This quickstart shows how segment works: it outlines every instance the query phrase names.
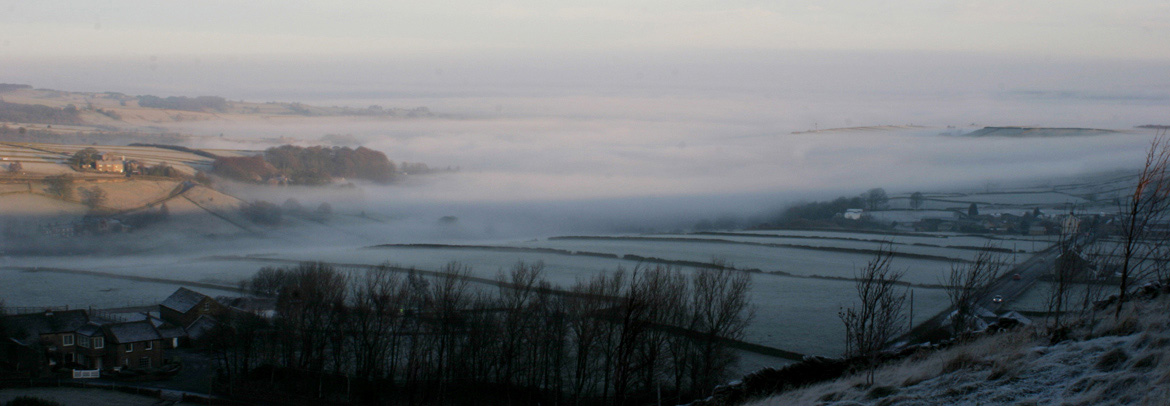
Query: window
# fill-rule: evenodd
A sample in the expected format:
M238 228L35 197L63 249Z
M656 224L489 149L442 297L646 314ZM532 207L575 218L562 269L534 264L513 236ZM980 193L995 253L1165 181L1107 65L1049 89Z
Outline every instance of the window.
M78 336L77 338L77 342L78 346L85 348L90 348L91 340L89 337L83 336Z
M67 334L62 337L62 340L63 346L73 346L74 344L74 340L75 338L73 334Z
M104 348L104 338L102 337L94 337L92 340L93 348L96 349L100 349Z
M76 358L74 353L68 353L66 359L70 362L75 362Z
M205 312L209 312L210 310L210 303L206 303L206 301L203 305L203 311Z
M145 343L145 347L144 349L148 351L153 349L153 341L149 341Z
M134 346L133 343L129 343L125 345L125 351L127 352L131 352L134 350Z
M139 359L138 366L140 368L147 368L151 367L151 361L149 357L142 357Z

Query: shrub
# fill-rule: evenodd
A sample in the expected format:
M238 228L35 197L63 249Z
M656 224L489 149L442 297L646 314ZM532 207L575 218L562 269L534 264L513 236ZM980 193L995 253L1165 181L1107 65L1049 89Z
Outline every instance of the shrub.
M254 223L268 225L275 225L280 223L282 215L282 211L280 207L272 203L258 200L251 203L246 203L242 205L240 210L245 217Z

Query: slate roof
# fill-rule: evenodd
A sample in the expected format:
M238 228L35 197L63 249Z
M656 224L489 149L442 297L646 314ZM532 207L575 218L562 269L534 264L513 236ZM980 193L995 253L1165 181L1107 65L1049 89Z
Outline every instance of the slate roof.
M5 316L5 322L13 338L20 340L26 344L30 344L38 340L40 335L44 334L74 331L90 322L86 310L72 310L34 313Z
M186 327L186 331L189 337L194 340L198 339L204 336L205 334L216 326L218 322L215 318L208 316L200 316L189 325Z
M161 306L177 311L181 313L186 313L200 303L203 299L209 296L181 287L161 303Z
M175 326L167 326L156 329L162 338L166 339L186 337L187 333L183 328Z
M274 311L276 307L276 298L240 297L218 296L215 301L232 308L238 310L257 314L261 314L268 311Z
M77 333L91 337L102 335L102 331L100 325L93 323L89 323L81 327L76 330Z
M106 333L118 344L157 340L162 338L149 321L136 321L131 322L111 324L104 326Z

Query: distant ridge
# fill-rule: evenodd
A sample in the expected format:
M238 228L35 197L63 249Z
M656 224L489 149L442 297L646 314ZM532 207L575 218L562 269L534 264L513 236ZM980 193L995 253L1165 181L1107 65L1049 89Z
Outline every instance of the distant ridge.
M1079 136L1089 136L1113 134L1120 133L1120 131L1103 129L1085 128L1065 128L1043 127L1027 127L1010 126L1006 127L985 127L962 136L975 137L995 136L1002 137L1056 137Z
M929 128L925 126L915 125L886 125L868 126L846 127L834 128L818 129L802 131L795 131L791 134L823 133L832 132L860 132L883 131L888 131L912 129L918 129Z

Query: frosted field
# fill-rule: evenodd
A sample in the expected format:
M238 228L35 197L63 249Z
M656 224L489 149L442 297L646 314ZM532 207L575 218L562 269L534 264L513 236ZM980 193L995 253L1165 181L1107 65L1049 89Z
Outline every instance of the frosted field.
M689 234L670 234L666 235L652 235L646 237L656 237L700 240L713 239L753 243L798 245L803 246L853 249L862 250L876 250L882 246L884 242L878 241L850 240L846 239L815 239L783 238L764 236L715 235ZM896 241L892 248L898 253L936 256L959 260L970 260L978 254L978 250L918 245L908 245ZM1005 254L1007 260L1011 260L1011 254ZM1007 249L1011 248L1013 244L1007 244Z
M974 194L963 196L948 197L940 199L946 201L969 202L1003 205L1028 205L1039 206L1056 205L1069 203L1078 204L1083 204L1087 202L1084 198L1056 192L1039 192L1037 193L1010 193Z
M853 233L845 231L778 230L744 230L735 233L770 235L777 235L797 237L807 236L824 238L859 239L878 242L883 241L891 241L906 244L918 244L971 247L981 247L989 243L993 246L1004 248L1010 248L1010 242L1026 241L1028 242L1037 241L1037 250L1042 250L1047 247L1041 247L1039 243L1047 241L1049 243L1055 242L1058 236L993 235L987 236L953 233L917 233L910 235L871 233ZM1031 249L1022 246L1017 249Z
M705 242L695 243L617 240L554 240L517 243L513 246L535 247L610 253L621 255L632 254L647 257L703 262L709 262L716 257L724 259L741 269L759 269L765 272L779 271L804 276L823 276L852 278L858 268L865 265L873 256L866 254L845 253L789 248L781 248ZM905 282L931 284L939 283L940 278L949 268L950 262L902 258L895 258L893 266L906 271Z
M31 272L7 269L0 266L0 286L4 286L4 299L8 307L68 306L72 308L84 308L88 307L101 308L148 305L160 303L180 286L174 285L91 276L46 272ZM212 296L236 294L233 292L202 288L194 288L199 291Z

